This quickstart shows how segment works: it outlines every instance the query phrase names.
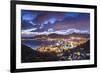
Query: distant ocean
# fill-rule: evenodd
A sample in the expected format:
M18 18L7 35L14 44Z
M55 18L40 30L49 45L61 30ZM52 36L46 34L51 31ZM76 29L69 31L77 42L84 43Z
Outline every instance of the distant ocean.
M22 42L21 43L35 50L35 49L39 48L43 45L53 45L57 42L52 41L42 40L33 40L35 39L31 40L25 39L27 40L22 40Z

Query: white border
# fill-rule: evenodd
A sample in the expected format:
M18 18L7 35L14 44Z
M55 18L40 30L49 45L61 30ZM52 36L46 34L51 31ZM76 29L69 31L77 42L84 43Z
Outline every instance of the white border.
M93 64L94 64L94 10L92 9L78 8L63 7L59 7L45 6L28 5L16 5L16 29L17 27L16 32L16 69L31 68L35 68L46 67L65 66L82 65ZM52 62L40 62L26 63L21 63L21 44L20 46L21 42L21 37L20 39L21 33L21 9L32 10L36 10L51 11L58 11L62 12L60 11L65 12L69 12L67 11L72 12L70 11L75 12L77 12L90 13L90 17L91 15L90 20L90 35L91 33L90 40L91 40L90 43L90 60L75 61L66 61Z

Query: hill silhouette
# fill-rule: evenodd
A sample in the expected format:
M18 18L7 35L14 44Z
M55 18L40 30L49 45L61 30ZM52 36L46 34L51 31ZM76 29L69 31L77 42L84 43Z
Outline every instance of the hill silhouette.
M39 62L52 61L57 61L58 60L58 56L57 58L56 55L51 54L47 53L41 53L35 50L31 49L31 48L26 46L22 44L21 53L21 61L22 63L29 62Z

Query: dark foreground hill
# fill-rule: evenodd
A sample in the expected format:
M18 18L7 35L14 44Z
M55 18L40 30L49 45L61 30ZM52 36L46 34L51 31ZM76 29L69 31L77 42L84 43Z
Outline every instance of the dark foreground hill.
M74 60L85 60L90 59L90 41L88 40L87 42L72 49L71 52L72 56L70 57Z
M31 48L24 45L22 45L21 52L21 59L22 63L27 62L37 62L50 61L57 61L58 59L56 56L56 55L45 53L41 53L35 50L31 49Z

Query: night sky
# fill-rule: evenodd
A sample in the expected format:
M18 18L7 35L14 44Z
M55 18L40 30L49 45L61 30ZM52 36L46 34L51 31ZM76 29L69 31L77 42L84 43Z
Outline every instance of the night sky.
M28 30L33 29L30 31L35 32L40 32L49 31L47 32L53 31L64 30L73 29L84 30L89 32L90 30L90 14L88 13L70 12L56 12L46 11L42 11L26 10L21 10L21 26L22 30Z

